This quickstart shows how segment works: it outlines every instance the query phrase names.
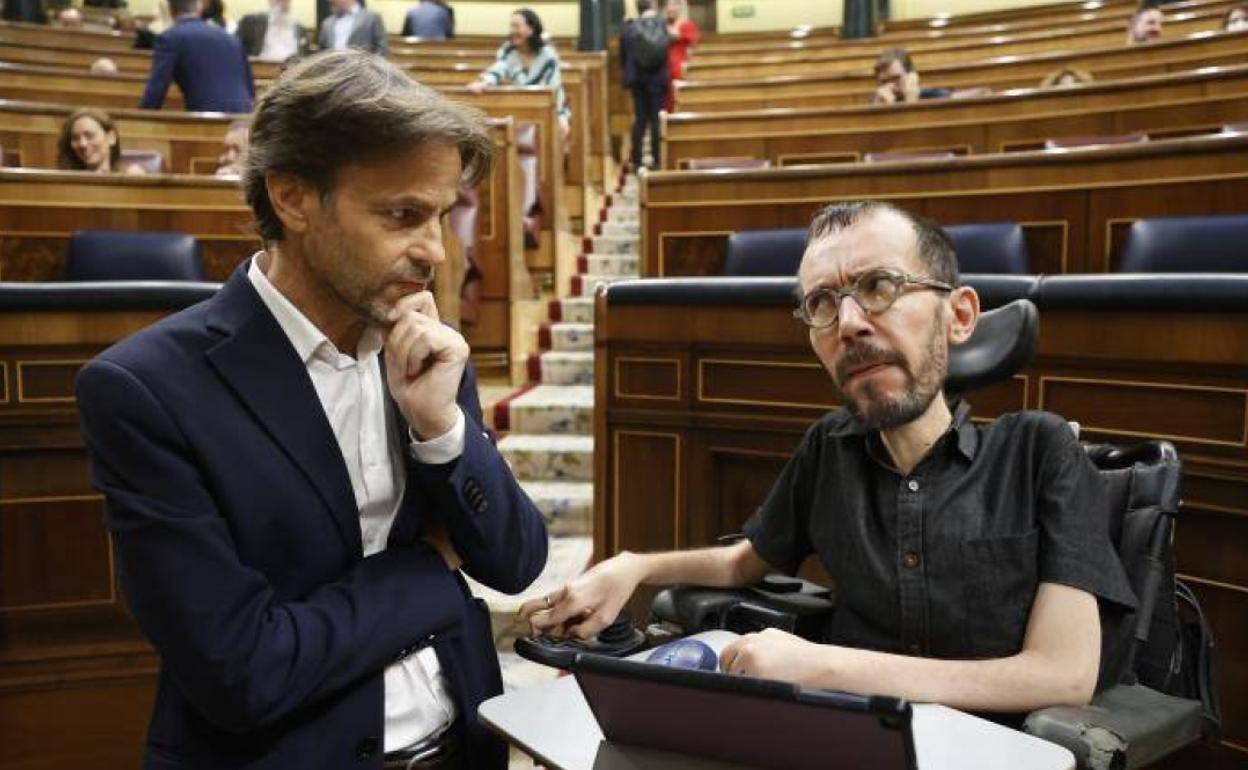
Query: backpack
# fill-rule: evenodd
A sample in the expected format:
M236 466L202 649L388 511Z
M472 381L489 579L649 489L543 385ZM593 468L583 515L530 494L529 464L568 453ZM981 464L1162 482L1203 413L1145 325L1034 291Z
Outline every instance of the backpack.
M656 15L637 19L631 24L630 51L640 71L651 72L667 66L669 41L665 20Z

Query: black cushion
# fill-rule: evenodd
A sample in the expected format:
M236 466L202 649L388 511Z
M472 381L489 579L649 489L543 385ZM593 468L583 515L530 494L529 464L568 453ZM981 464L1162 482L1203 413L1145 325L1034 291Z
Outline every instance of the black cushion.
M1133 274L1091 274L1048 276L1040 279L1035 298L1040 309L1074 309L1094 312L1100 310L1115 312L1130 310L1146 312L1243 312L1248 305L1248 274L1207 273L1176 274L1154 273Z
M1130 226L1119 267L1119 272L1172 272L1191 273L1214 272L1248 272L1248 213L1216 216L1170 217L1137 220Z
M1030 271L1028 251L1020 225L1008 222L998 222L949 226L945 228L954 244L961 273L1026 274Z
M191 236L179 233L82 230L75 232L70 240L65 278L69 281L158 280L204 281L204 276L198 244Z
M39 283L35 282L0 282L0 312L22 312L46 310L77 311L140 310L179 310L211 297L221 286L216 283L173 281L108 281L104 282Z
M723 276L795 276L806 245L807 232L805 228L740 231L729 236L723 269Z

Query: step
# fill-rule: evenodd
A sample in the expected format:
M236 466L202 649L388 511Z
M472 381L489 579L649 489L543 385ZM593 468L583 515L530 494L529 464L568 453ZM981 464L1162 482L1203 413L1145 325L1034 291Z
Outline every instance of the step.
M587 236L583 238L582 253L589 254L634 254L638 253L639 239L634 236L623 237L619 236Z
M547 433L593 435L593 415L594 387L590 385L555 385L541 384L508 402L508 430L520 434L543 434Z
M594 299L590 297L565 297L560 299L550 301L548 305L548 316L550 321L555 322L563 321L578 323L594 323Z
M588 254L578 256L577 269L579 273L626 276L635 277L639 275L639 257L635 254Z
M621 237L636 238L639 234L639 220L633 220L629 221L610 220L600 223L595 228L595 235Z
M504 625L514 620L513 616L525 601L543 596L559 589L584 572L592 556L593 538L586 536L550 537L548 556L546 566L533 583L519 595L508 595L487 587L465 576L474 595L484 600L495 617L495 626Z
M527 367L529 380L545 384L572 385L588 385L593 383L594 371L594 352L590 351L550 351L530 354Z
M522 434L512 432L498 442L498 450L507 460L517 478L523 480L546 481L558 480L587 482L593 480L593 435L544 435Z
M552 536L589 535L592 531L593 485L589 481L521 481L520 485L542 514L549 532Z
M550 324L542 324L538 331L538 339L539 347L543 350L568 351L592 351L594 342L594 331L593 324L559 322Z
M607 222L627 223L631 222L635 223L639 223L640 215L640 211L639 207L631 206L621 206L617 205L603 210L600 221Z
M594 274L585 273L571 276L571 291L575 297L592 298L597 285L608 285L619 281L635 279L637 276L629 276Z

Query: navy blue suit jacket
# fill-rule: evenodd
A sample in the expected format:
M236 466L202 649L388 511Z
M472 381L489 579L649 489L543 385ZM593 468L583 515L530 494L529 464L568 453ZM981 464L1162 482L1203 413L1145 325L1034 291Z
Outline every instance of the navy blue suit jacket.
M172 27L156 38L148 82L139 104L140 108L159 109L162 105L171 82L176 82L184 97L185 106L188 111L214 111L246 114L252 110L255 94L251 68L245 52L238 39L215 26L196 18L179 18Z
M538 575L546 560L545 524L480 426L480 412L470 371L459 393L467 421L464 453L452 464L433 466L407 459L407 488L384 552L363 557L359 516L344 460L303 363L241 268L213 298L154 325L103 352L79 374L77 393L96 486L104 493L121 585L138 624L163 658L144 767L151 768L381 768L385 667L423 645L432 644L452 687L473 768L504 768L507 751L476 719L477 704L503 690L485 608L420 535L428 524L442 522L469 575L503 592L520 592Z

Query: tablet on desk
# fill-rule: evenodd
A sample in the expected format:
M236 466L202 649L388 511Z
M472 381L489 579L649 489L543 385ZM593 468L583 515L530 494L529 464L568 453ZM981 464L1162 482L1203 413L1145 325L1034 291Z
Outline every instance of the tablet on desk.
M874 770L915 770L910 704L897 699L801 688L793 684L579 653L570 667L605 737L611 741L719 760L782 770L828 770L870 768Z

